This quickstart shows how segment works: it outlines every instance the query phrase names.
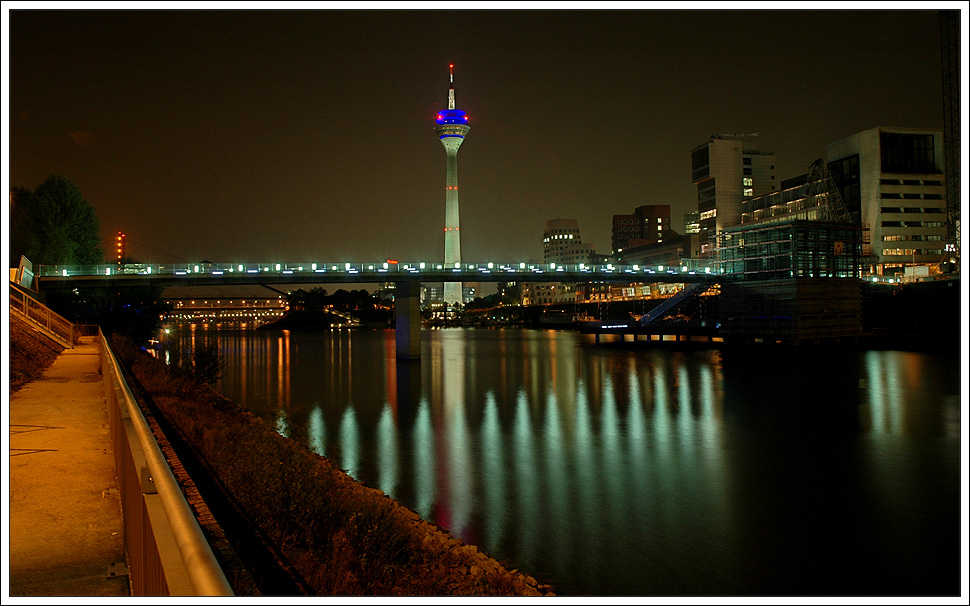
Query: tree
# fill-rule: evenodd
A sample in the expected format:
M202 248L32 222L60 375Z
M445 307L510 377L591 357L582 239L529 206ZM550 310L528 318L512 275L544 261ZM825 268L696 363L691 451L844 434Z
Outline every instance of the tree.
M23 208L18 218L22 225L12 225L12 229L19 230L26 245L25 256L36 265L76 265L99 264L105 261L99 233L99 222L92 206L85 200L77 186L62 175L50 175L30 196L22 196Z
M28 212L30 200L32 193L22 186L12 188L10 195L10 226L9 239L10 261L11 266L17 266L22 255L27 256L30 240L28 226L30 221Z

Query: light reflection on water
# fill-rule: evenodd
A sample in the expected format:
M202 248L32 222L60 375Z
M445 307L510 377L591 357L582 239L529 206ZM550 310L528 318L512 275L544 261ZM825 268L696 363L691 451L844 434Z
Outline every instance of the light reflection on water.
M572 332L513 330L426 330L420 362L395 360L394 331L297 333L183 328L182 340L217 338L228 364L218 389L370 486L377 487L460 538L552 584L562 594L603 595L894 594L958 591L959 510L959 361L925 354L884 351L749 350L739 351L648 349L619 344L593 346Z

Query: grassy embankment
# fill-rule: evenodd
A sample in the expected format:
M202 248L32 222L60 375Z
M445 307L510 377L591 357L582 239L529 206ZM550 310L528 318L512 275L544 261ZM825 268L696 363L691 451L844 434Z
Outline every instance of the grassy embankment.
M11 313L9 325L10 332L9 351L9 366L10 376L9 393L15 392L31 381L40 377L44 370L51 365L64 348L42 334L20 318Z
M509 571L493 559L454 538L389 497L352 479L329 461L292 440L280 436L262 420L210 388L169 371L164 364L129 343L115 339L116 350L161 411L205 461L251 520L259 520L261 529L318 595L470 596L551 594L551 589L516 571Z

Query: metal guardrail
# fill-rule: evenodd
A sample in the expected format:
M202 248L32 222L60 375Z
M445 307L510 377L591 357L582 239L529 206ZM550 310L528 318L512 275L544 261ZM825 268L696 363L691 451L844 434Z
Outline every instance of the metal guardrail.
M48 336L66 348L73 348L76 336L73 324L30 296L25 292L11 285L9 290L10 310L24 318L42 330Z
M104 335L99 331L101 366L109 418L109 425L123 510L124 540L129 562L129 579L132 595L166 595L231 596L233 592L150 429L121 373L119 364Z

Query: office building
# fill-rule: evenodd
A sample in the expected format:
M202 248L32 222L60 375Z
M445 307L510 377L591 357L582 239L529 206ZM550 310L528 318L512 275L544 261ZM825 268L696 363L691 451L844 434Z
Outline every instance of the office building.
M742 199L763 195L777 189L775 177L775 153L761 151L755 141L749 139L758 135L720 135L714 134L709 141L693 149L691 153L692 181L697 187L701 250L702 255L708 254L709 245L708 241L717 232L740 222Z
M943 137L942 131L911 128L877 127L848 136L827 146L828 168L842 192L842 196L851 215L870 230L871 248L868 271L880 275L900 274L908 271L915 275L917 266L934 274L946 255L946 212Z

